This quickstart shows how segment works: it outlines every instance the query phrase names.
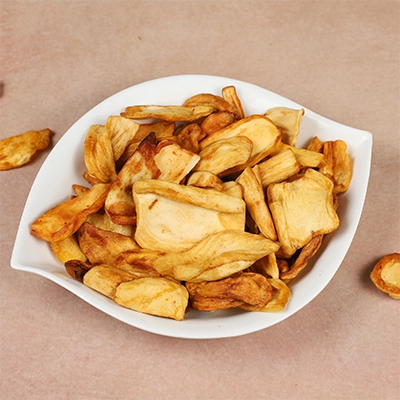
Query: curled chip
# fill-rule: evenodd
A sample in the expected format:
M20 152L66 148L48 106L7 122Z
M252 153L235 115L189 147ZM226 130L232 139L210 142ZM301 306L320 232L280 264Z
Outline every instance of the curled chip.
M220 309L225 309L242 306L246 304L258 308L264 307L272 298L272 287L266 278L260 274L249 272L241 272L221 280L210 282L198 282L200 283L190 282L186 283L186 287L189 292L191 304L195 309L202 311L214 311Z
M278 128L266 117L259 115L254 115L241 119L226 127L208 136L200 142L200 149L202 150L218 140L240 136L244 136L251 140L253 144L253 147L251 155L248 161L242 165L232 168L232 172L243 170L247 166L253 166L271 153L275 149L281 138L281 134Z
M6 138L7 139L0 140L0 170L7 170L19 167L26 164L30 161L37 151L47 148L50 143L50 138L53 132L49 129L39 130L41 131L32 130L22 134Z
M377 288L391 297L395 299L400 299L400 253L393 253L385 256L376 264L371 273L370 278Z

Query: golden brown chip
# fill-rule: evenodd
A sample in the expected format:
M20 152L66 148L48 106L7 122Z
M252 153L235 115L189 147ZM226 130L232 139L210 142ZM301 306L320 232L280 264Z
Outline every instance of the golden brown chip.
M324 157L319 169L320 172L330 178L334 184L333 193L342 193L346 192L349 186L352 174L350 156L347 152L347 144L341 140L337 140L335 141L329 141L324 143L323 152Z
M74 184L72 186L73 192L78 196L90 190L90 188L82 185Z
M116 177L116 170L113 150L110 136L108 130L102 125L92 125L87 133L84 144L84 159L88 174L103 183L109 183L114 181Z
M245 113L240 99L237 93L235 86L229 85L231 86L227 86L222 89L222 97L229 103L233 106L235 110L236 110L235 115L237 119L240 119L245 117Z
M314 136L311 140L307 147L307 150L317 152L319 153L322 152L323 148L323 142L316 136Z
M176 136L176 142L181 148L185 149L194 153L199 153L199 143L205 136L205 134L201 128L197 123L191 123L182 128L182 129Z
M300 165L292 149L288 148L284 150L261 162L257 165L260 175L263 189L265 189L272 183L278 183L283 181L294 175L300 171Z
M213 107L212 108L221 112L228 112L234 114L237 119L241 118L237 113L237 109L231 104L222 97L214 94L208 93L200 93L189 98L184 102L183 106L198 106L200 105Z
M282 281L278 279L267 278L268 281L273 288L272 298L265 306L260 309L253 306L247 305L240 306L240 308L250 311L275 312L283 310L288 302L291 295L291 291L289 287Z
M286 283L288 283L296 277L307 265L309 261L316 253L319 249L322 243L323 237L325 235L316 235L302 248L298 256L290 268L290 269L284 272L281 272L279 278Z
M92 265L103 264L113 265L116 259L123 252L140 248L133 238L125 235L107 230L100 229L88 222L85 222L80 228L77 233L80 248Z
M207 171L198 171L192 173L187 180L187 186L194 186L202 188L213 188L220 191L224 191L224 183L218 176L211 172Z
M188 121L194 121L210 114L216 109L213 106L207 105L167 106L153 105L146 105L142 106L130 106L125 109L120 115L126 118L130 118L139 120L148 119L153 119L153 118L171 122Z
M189 293L191 306L195 309L202 311L215 311L221 309L227 309L242 306L246 304L258 308L264 307L272 298L272 287L266 278L259 274L251 272L241 272L218 281L208 282L187 282L186 287Z
M72 278L80 282L83 282L84 275L92 268L92 266L89 262L80 260L76 260L72 259L67 261L66 261L64 265L67 272Z
M385 256L375 265L370 275L370 278L377 288L391 297L395 299L400 299L400 253L393 253Z
M39 238L48 242L56 242L67 238L77 231L89 215L96 212L103 206L110 187L110 184L96 184L88 191L78 196L68 200L58 205L47 211L40 217L32 223L31 230L31 234Z
M200 151L199 155L201 159L194 168L194 171L208 171L214 173L212 174L223 176L226 171L230 171L236 167L246 164L252 155L253 147L253 142L245 136L237 136L233 137L225 138L214 142Z
M322 174L312 169L307 169L304 175L297 179L291 182L285 182L269 185L268 190L268 197L269 207L274 221L278 236L278 240L281 244L280 255L285 258L289 258L299 249L309 242L313 236L323 234L329 233L337 229L339 225L339 219L333 206L333 184L330 180Z
M122 283L117 287L114 298L116 303L128 308L144 313L158 316L171 318L179 321L183 320L188 303L188 292L184 286L176 282L166 278L154 278L148 277L146 278L140 278L127 282Z
M201 122L200 126L205 135L209 135L229 125L235 121L235 116L231 113L226 111L224 112L219 112L213 113L208 116Z
M89 215L86 221L92 224L97 228L114 232L119 233L126 236L133 237L134 235L134 225L122 225L116 224L111 220L107 214L103 212L95 213Z
M50 243L50 248L55 256L60 262L64 264L70 260L74 260L87 261L87 257L85 255L82 251L74 234L70 236L60 241Z
M50 143L50 138L53 133L50 129L45 129L40 131L32 130L19 135L13 136L0 140L0 170L7 170L19 167L25 165L30 161L37 151L42 150L48 147Z
M129 143L125 149L124 152L118 160L117 164L119 168L123 166L136 150L140 144L150 133L154 134L157 140L161 140L172 137L175 127L174 122L160 121L156 121L158 122L144 124L146 123L140 124L134 138Z
M83 279L83 283L87 286L108 297L114 299L115 294L118 286L123 282L128 282L137 279L137 277L131 273L127 271L116 268L109 265L98 265L100 266L95 266L85 273Z
M154 158L157 144L156 139L154 134L149 134L142 142L130 159L126 162L113 183L107 196L105 203L105 209L107 214L114 223L124 225L136 224L136 210L132 195L132 186L137 180L156 178L161 174L155 163Z
M191 248L180 252L141 249L124 253L125 267L129 271L129 265L138 265L152 268L162 275L171 276L180 281L208 281L221 279L247 268L260 258L277 251L280 247L277 243L258 235L242 231L224 231L215 234L211 234Z
M241 166L233 168L230 172L234 172L242 170L247 166L253 166L273 152L280 140L281 134L278 128L266 117L259 115L253 115L242 119L208 136L200 142L200 149L202 150L218 140L240 136L244 136L248 138L252 141L253 145L252 153L250 158L246 163Z
M252 168L247 167L237 178L237 182L242 185L244 193L244 199L247 211L250 215L260 231L265 237L274 241L277 240L277 236L273 220L266 202L264 192L262 187L260 175L258 169L258 164Z

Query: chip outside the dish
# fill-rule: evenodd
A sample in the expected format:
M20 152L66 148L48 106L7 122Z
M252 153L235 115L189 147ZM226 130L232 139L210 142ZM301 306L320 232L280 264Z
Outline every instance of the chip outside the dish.
M400 299L400 253L393 253L385 256L375 265L370 275L370 278L377 288L391 297L395 299Z

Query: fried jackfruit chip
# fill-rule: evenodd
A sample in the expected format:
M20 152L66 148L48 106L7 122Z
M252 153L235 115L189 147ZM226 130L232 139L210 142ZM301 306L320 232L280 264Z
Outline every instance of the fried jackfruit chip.
M350 156L347 152L347 144L341 140L334 141L329 141L324 143L323 152L324 157L319 168L320 172L330 178L334 184L333 193L342 193L346 192L349 186L351 178L351 163Z
M264 190L272 183L278 183L283 181L294 175L300 171L300 165L296 158L292 149L288 148L275 155L270 157L264 161L260 162L257 166L259 170L262 186Z
M91 268L85 274L83 278L83 283L87 286L108 297L114 300L115 293L119 285L123 282L128 282L137 279L137 277L131 273L127 271L116 268L109 265L99 265Z
M176 282L166 278L154 278L149 277L145 278L139 278L131 281L122 283L117 287L114 298L116 303L133 310L148 314L171 318L179 321L183 320L187 308L189 295L184 286Z
M109 217L106 213L102 212L94 213L88 216L86 221L90 223L96 227L100 229L122 234L123 235L133 237L134 233L134 225L125 225L115 224Z
M200 106L200 105L212 107L214 110L218 110L220 112L228 112L234 115L236 119L240 118L238 111L235 106L234 106L222 97L214 94L208 93L201 93L193 96L189 98L185 101L183 105L188 107L193 106Z
M75 235L71 235L64 239L59 241L50 243L50 248L55 256L60 262L64 264L70 260L74 260L87 261L87 258L80 247Z
M275 253L272 253L256 261L250 268L253 271L261 274L261 275L275 279L279 279L279 275L280 273Z
M194 186L202 188L213 188L219 191L224 191L224 183L218 176L211 172L207 171L198 171L193 173L188 177L186 185L190 186Z
M261 182L261 179L258 172L258 164L252 168L248 167L240 174L236 181L242 185L244 192L244 198L247 211L250 215L260 231L266 238L273 240L277 240L277 236L274 224L266 202L264 193Z
M111 186L105 202L105 211L113 222L117 224L126 225L135 224L136 220L136 214L135 205L132 196L132 185L137 181L141 179L147 179L156 178L161 174L155 163L154 158L157 144L156 139L154 134L149 134L141 143L135 152L118 173L117 177Z
M42 150L48 147L50 143L50 139L53 132L49 129L45 129L40 131L32 130L19 135L13 136L0 140L0 170L8 170L22 166L28 163L36 153L37 151Z
M222 97L236 109L236 113L235 114L238 120L245 117L245 113L240 99L237 93L235 86L229 85L231 86L227 86L222 89Z
M154 134L156 139L160 140L172 137L175 127L175 123L166 121L158 121L153 123L143 123L139 124L139 128L134 137L129 143L125 149L123 154L119 158L117 164L121 168L133 154L136 150L140 144L150 133Z
M268 110L264 115L270 119L278 126L282 133L282 142L292 146L296 146L301 124L302 118L304 114L304 109L300 109L298 110L290 108L284 107L275 107Z
M194 121L202 117L204 117L212 113L216 109L210 105L165 106L155 105L145 105L143 106L130 106L125 109L125 112L120 113L122 117L139 120L148 119L159 119L172 122L189 121Z
M190 303L194 309L202 311L212 311L237 307L241 306L245 304L258 308L264 307L272 298L272 288L266 277L259 274L251 272L241 272L218 281L206 282L187 282L186 287L189 293Z
M105 128L109 135L115 162L119 159L125 151L128 145L135 140L136 135L141 125L130 119L119 116L113 115L108 117L105 126Z
M312 151L320 153L323 151L323 142L316 136L314 136L309 143L306 149L310 151Z
M191 123L183 127L180 132L176 134L176 143L182 148L186 150L190 151L194 153L199 153L199 143L205 136L205 134L201 128L197 123Z
M158 179L176 183L180 183L196 165L200 161L200 156L192 151L186 150L176 143L169 141L163 141L157 146L156 153L154 156L154 162L160 172Z
M108 183L113 182L117 177L113 150L110 136L108 130L102 125L92 125L87 133L84 144L84 159L88 174L92 177L96 178L99 182Z
M286 283L288 283L296 277L307 265L309 261L316 253L319 249L322 243L323 237L325 235L317 235L312 237L312 238L301 250L298 256L290 268L290 269L284 272L280 273L279 278Z
M383 292L387 294L391 297L395 299L400 299L400 253L393 253L385 256L375 265L370 275L370 278L376 287Z
M267 190L269 207L274 221L278 236L278 240L281 245L281 250L283 258L289 258L294 254L297 249L301 248L310 241L312 237L316 235L329 233L337 229L339 225L339 219L333 205L333 184L329 179L319 172L308 168L304 175L297 179L291 182L285 182L269 185Z
M244 164L249 160L252 153L253 147L252 141L245 136L237 136L219 140L212 143L199 152L200 159L193 171L208 171L214 173L214 174L223 176L225 171L229 171L236 167Z
M253 166L271 153L279 142L281 137L281 134L278 128L266 117L259 115L253 115L248 117L241 119L226 127L208 136L200 142L200 149L202 150L218 140L240 136L244 136L250 139L253 144L253 148L251 156L249 160L241 166L233 168L230 172L234 172L242 170L247 166Z
M260 258L277 251L280 247L277 243L265 238L261 236L242 231L229 230L209 235L190 249L179 252L145 252L141 255L141 251L136 251L139 261L145 264L148 258L149 264L162 275L169 275L180 281L191 281L195 282L204 281L212 281L221 279L240 271L244 270ZM130 260L135 264L135 257L133 253Z
M80 282L83 282L83 279L85 275L92 267L92 266L88 261L84 261L77 259L73 259L66 261L64 265L67 272L72 278Z
M98 211L104 204L107 195L110 188L110 184L96 184L88 191L78 196L61 203L46 212L31 224L31 234L39 238L48 242L53 242L65 239L75 233L85 221L87 216Z
M231 113L226 111L224 112L219 112L213 113L208 116L202 121L200 126L205 135L209 135L229 125L235 121L235 116Z
M125 235L107 230L100 229L88 222L85 222L77 232L77 236L80 248L92 265L103 264L113 265L115 261L121 252L137 249L140 248L133 238Z
M267 278L267 280L273 288L272 298L265 306L261 308L257 308L253 306L247 305L243 305L239 307L249 311L275 312L283 310L288 302L291 295L291 290L282 280L278 279Z
M296 159L302 168L315 168L319 166L322 162L325 156L319 152L313 151L306 149L298 147L290 146L282 142L280 142L277 146L273 154L271 155L276 155L289 149L291 149L295 155Z
M159 250L168 250L172 248L176 251L188 249L208 235L228 229L235 230L244 229L245 223L245 204L242 200L211 189L205 189L192 186L185 186L170 182L158 180L140 180L133 185L133 196L136 207L137 219L135 238L139 245L144 248Z

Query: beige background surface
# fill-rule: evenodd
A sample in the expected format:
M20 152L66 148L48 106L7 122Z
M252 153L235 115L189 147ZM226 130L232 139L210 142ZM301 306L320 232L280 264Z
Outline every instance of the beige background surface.
M48 280L38 276L13 270L9 263L19 221L31 184L50 150L43 151L30 164L18 169L1 172L0 327L0 400L87 399L305 399L400 399L400 341L399 303L375 289L368 277L373 265L385 254L400 251L399 238L399 153L400 3L396 1L155 1L8 1L0 0L1 138L47 127L54 129L53 146L80 116L107 97L129 86L151 79L171 75L193 73L220 75L247 81L283 95L330 119L372 132L374 139L373 156L369 188L361 221L352 245L342 265L326 289L311 303L291 318L266 330L240 337L220 340L182 340L155 335L131 327L104 314Z

